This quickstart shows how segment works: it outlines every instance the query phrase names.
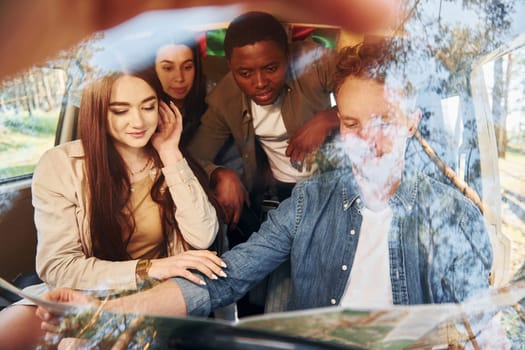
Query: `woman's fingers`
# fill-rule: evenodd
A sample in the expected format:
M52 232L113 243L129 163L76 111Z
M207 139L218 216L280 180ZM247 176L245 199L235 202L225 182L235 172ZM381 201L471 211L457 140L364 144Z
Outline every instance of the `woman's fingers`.
M186 251L185 254L192 256L202 257L211 260L215 265L223 267L227 267L224 261L218 256L216 252L212 251L204 250L189 250L191 251Z
M220 276L221 277L225 277L227 276L223 269L217 265L206 258L200 257L194 257L186 260L187 263L185 268L188 269L196 270L207 276L208 278L212 279L216 279Z
M184 270L183 268L178 276L181 277L182 277L196 284L201 285L206 285L205 281L198 276L194 274L188 270Z
M168 106L165 102L161 101L159 105L159 117L160 125L161 129L163 129L175 118L170 116L174 115L173 114L173 112Z
M46 332L46 338L57 340L61 339L64 335L69 334L74 330L73 322L70 317L56 316L38 307L37 312L37 316L43 320L41 323L41 329Z
M211 279L216 279L217 276L226 277L226 275L222 268L221 260L216 257L213 260L210 256L206 256L195 254L195 252L192 252L180 257L177 262L178 263L176 267L181 268L185 270L196 270L202 273Z
M51 313L47 311L47 310L40 306L38 306L35 312L36 316L39 318L43 321L47 321L51 319L52 317Z
M42 322L41 325L41 329L49 333L61 333L62 330L60 324L54 324L47 322Z
M152 141L154 146L159 152L161 148L173 149L177 148L182 132L182 115L173 102L171 102L169 107L165 102L161 101L159 105L159 122L157 127L157 131L153 136Z
M194 251L187 251L186 254L187 263L189 268L197 270L209 277L209 278L214 279L218 278L218 276L223 277L227 276L223 269L226 265L223 260L219 258L216 254L209 251L201 250Z
M187 251L178 255L166 258L153 260L152 265L149 271L149 275L154 278L163 279L178 276L186 278L191 281L200 284L204 284L202 280L193 274L190 270L197 270L211 279L215 279L227 276L223 269L226 268L226 264L216 255L216 253L204 250L196 250L194 251Z
M159 105L159 109L160 121L162 125L166 126L172 124L176 127L182 124L182 119L183 121L182 115L176 106L171 100L169 106L162 100Z

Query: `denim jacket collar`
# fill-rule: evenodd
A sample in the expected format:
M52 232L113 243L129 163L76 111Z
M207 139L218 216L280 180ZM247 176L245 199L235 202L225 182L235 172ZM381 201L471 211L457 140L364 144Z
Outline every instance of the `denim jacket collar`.
M405 169L403 173L402 180L399 187L389 201L389 205L390 204L400 203L406 212L410 212L414 207L416 203L418 186L418 174L415 172L410 172Z
M343 180L344 186L342 186L342 196L343 210L346 211L351 207L358 204L358 209L361 209L363 206L360 196L359 188L356 182L355 182L353 174L351 168L348 168L347 173L342 176Z
M409 172L405 170L400 185L392 197L388 201L389 205L395 206L399 203L406 212L410 212L414 207L417 198L418 182L418 174ZM342 187L342 196L343 210L345 211L356 203L360 210L364 205L360 199L360 193L359 188L354 178L351 168L347 171L350 172L344 176L344 183L349 184Z

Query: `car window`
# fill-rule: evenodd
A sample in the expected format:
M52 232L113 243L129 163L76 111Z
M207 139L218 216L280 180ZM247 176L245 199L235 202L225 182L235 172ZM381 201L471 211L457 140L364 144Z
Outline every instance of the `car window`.
M479 122L485 119L485 124L491 137L482 137L483 143L492 145L487 151L493 159L497 159L494 177L500 181L495 181L499 186L496 198L501 199L494 202L493 207L496 216L500 219L499 223L503 238L510 240L510 246L505 257L508 275L514 275L525 261L525 109L523 103L525 96L525 35L521 35L516 39L480 60L474 67L472 78L474 87L473 91L476 102Z
M63 69L35 67L17 76L0 83L0 183L6 182L32 174L34 167L44 151L54 146L57 126L62 106L66 83L66 75Z

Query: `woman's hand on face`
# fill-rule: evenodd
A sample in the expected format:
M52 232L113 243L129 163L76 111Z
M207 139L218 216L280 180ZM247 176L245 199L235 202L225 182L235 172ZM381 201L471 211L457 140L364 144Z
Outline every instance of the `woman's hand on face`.
M189 250L177 255L159 259L154 259L148 273L150 277L162 280L173 277L182 277L194 283L204 285L204 280L193 274L190 270L197 270L211 279L216 279L219 277L227 277L223 269L227 265L217 256L216 252L212 252L207 250Z
M159 104L159 123L156 131L151 140L154 147L157 151L163 162L164 166L170 165L171 163L179 161L182 157L179 148L179 144L183 128L183 116L172 101L169 106L164 102L162 100Z

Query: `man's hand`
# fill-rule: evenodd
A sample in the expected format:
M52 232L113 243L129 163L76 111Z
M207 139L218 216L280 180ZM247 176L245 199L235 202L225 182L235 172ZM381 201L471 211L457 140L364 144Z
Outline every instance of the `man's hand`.
M319 112L310 120L297 130L295 134L290 138L288 146L285 153L290 159L292 166L302 172L304 162L306 161L306 170L310 171L313 160L313 155L317 150L325 141L330 132L339 126L339 121L337 115L336 109L329 109L331 110Z
M218 201L221 205L225 214L230 230L233 230L236 226L240 218L245 201L249 207L250 203L248 193L236 172L230 169L224 168L218 168L211 174L211 185L214 187Z
M68 334L77 330L78 325L72 323L70 316L66 316L54 314L43 307L39 305L36 311L36 315L42 320L41 329L47 332L46 339L51 338L58 337L59 339ZM61 303L65 303L80 306L91 306L96 307L99 303L99 301L90 297L82 292L67 288L61 288L50 291L43 295L43 299L54 302Z
M49 301L59 303L64 303L79 306L83 306L89 304L94 304L98 303L98 301L84 293L70 288L59 288L48 292L44 294L42 298ZM36 312L37 316L43 320L48 319L51 313L42 306L38 306Z

